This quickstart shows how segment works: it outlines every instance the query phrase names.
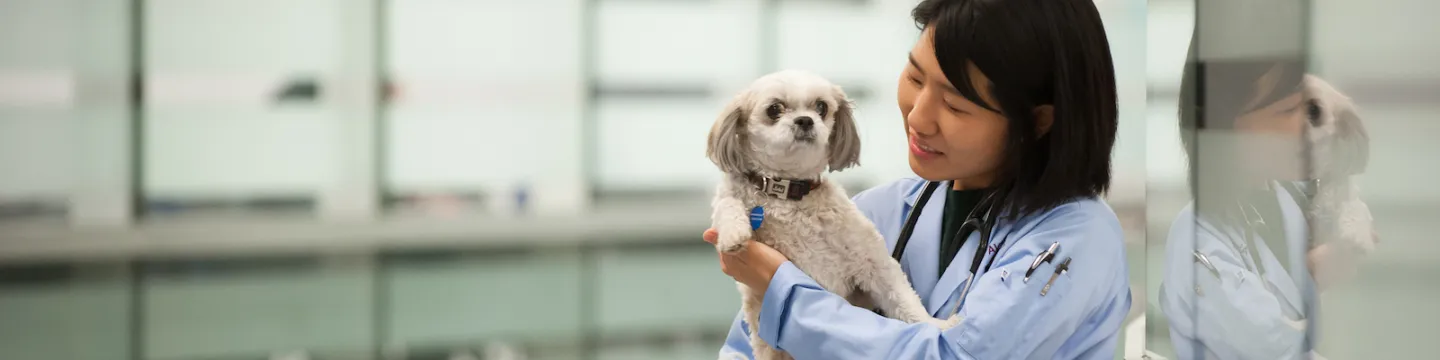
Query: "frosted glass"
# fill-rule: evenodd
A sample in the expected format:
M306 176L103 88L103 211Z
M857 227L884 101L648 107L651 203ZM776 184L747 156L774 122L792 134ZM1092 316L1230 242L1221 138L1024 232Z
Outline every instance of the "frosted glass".
M598 1L596 41L598 74L601 79L644 80L670 82L701 82L706 85L717 76L747 78L756 75L759 60L757 9L743 1L672 2L628 1Z
M0 70L17 67L22 68L65 66L72 63L74 40L79 25L73 13L75 9L74 0L2 0L0 4Z
M199 69L206 70L225 69L262 70L280 72L303 71L310 72L331 70L338 52L336 40L339 29L336 9L344 0L148 0L145 7L145 35L146 66L153 72Z
M580 127L583 93L580 16L581 2L577 0L502 2L442 0L402 0L391 2L386 33L388 72L396 93L385 114L385 187L390 191L481 191L541 178L556 179L578 178L581 167ZM534 19L552 19L539 27Z
M151 276L144 289L144 348L148 359L203 358L268 355L274 352L303 349L316 352L333 351L347 352L372 349L373 282L372 275L356 267L333 271L271 273L258 271L245 273L178 277Z
M121 279L86 279L70 284L34 286L11 286L0 290L0 317L5 319L0 325L0 358L9 359L119 360L128 359L130 353L131 307L128 283Z
M391 324L390 338L381 340L388 346L421 347L445 344L473 343L482 340L535 340L558 343L573 340L580 332L583 295L581 259L577 252L500 257L491 257L439 262L406 262L394 264L384 275L389 284L385 295L390 299L387 323Z
M720 171L705 156L707 134L728 99L659 100L643 99L602 99L596 106L599 142L599 181L602 187L613 189L645 189L657 187L708 190L720 177Z
M496 2L448 0L397 0L389 2L389 9L386 13L388 30L384 36L388 49L386 55L391 69L397 73L407 75L415 74L461 76L482 75L514 79L555 76L570 77L578 76L581 53L578 41L581 31L579 22L565 21L568 16L579 13L580 0L540 0ZM539 18L553 21L537 22Z
M0 170L0 200L22 198L66 199L69 195L75 146L74 141L75 124L71 119L72 111L61 109L32 110L0 107Z
M898 24L907 24L906 19L887 18L888 13L876 13L871 6L837 6L833 4L797 2L783 3L777 10L777 52L779 69L798 68L816 72L838 81L897 77L905 63L905 55L913 44L910 38L888 30ZM912 25L909 31L919 34Z
M340 0L152 0L146 5L145 52L147 75L144 139L144 191L155 196L228 197L311 194L326 184L335 165L336 120L337 113L322 104L329 90L326 76L337 70ZM276 95L298 76L307 76L321 86L316 103L291 107L277 102Z
M158 196L234 197L260 195L282 195L309 194L322 186L329 173L333 155L336 120L332 113L317 109L231 109L211 107L176 109L150 109L145 113L147 125L144 130L145 192Z
M598 328L605 333L639 333L663 331L702 331L728 327L740 308L740 298L733 279L715 270L714 250L702 245L683 251L677 249L649 250L604 251L597 256L599 278L596 311Z
M74 100L74 78L71 70L76 37L75 5L69 0L2 0L0 4L0 170L0 199L65 199L68 195L72 173L75 124L71 107Z
M571 111L547 111L542 108L521 109L505 108L465 109L449 108L429 109L409 107L391 110L388 114L386 173L391 190L476 190L492 185L501 186L539 176L542 163L555 155L556 149L549 147L547 124L558 122L557 118L576 117Z

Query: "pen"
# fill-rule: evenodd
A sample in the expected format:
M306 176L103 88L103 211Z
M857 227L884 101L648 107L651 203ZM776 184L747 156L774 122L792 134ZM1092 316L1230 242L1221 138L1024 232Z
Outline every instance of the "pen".
M1032 265L1027 269L1023 281L1027 283L1031 276L1040 264L1051 261L1059 247L1058 242L1053 242L1046 250L1040 253L1032 263Z
M1053 275L1042 289L1040 293L1041 296L1045 296L1053 283L1060 275L1068 271L1068 265L1072 259L1068 257L1058 265Z

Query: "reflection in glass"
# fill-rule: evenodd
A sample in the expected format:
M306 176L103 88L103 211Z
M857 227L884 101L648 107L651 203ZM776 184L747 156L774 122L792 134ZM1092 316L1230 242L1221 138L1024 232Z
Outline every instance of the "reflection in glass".
M1322 79L1310 74L1303 56L1283 49L1300 47L1290 35L1303 28L1294 7L1263 8L1216 5L1201 2L1197 14L1220 14L1227 10L1268 25L1241 26L1253 31L1271 25L1276 36L1238 37L1221 30L1205 30L1206 26L1224 26L1227 21L1199 21L1182 80L1180 99L1180 128L1187 157L1194 200L1175 217L1165 243L1164 268L1158 303L1167 320L1176 356L1181 359L1283 359L1314 356L1318 294L1342 282L1354 271L1358 258L1372 249L1375 240L1370 213L1351 177L1364 171L1368 158L1368 135L1350 99ZM1256 50L1269 40L1278 51Z

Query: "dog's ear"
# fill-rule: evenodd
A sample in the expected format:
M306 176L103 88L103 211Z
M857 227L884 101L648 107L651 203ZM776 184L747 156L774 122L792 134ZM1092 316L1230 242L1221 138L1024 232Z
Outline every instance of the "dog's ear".
M842 89L838 85L833 87L835 97L840 104L834 114L835 119L829 142L829 171L839 171L859 164L860 146L860 140L853 116L853 103L845 95Z
M708 158L724 172L731 174L738 174L746 171L745 158L743 139L744 124L748 117L749 108L748 102L749 94L748 90L735 96L724 108L714 123L709 133L706 153Z
M1312 75L1307 75L1306 80L1312 97L1319 98L1310 100L1307 115L1312 119L1311 126L1322 126L1329 125L1331 129L1330 138L1326 139L1328 154L1322 154L1327 168L1322 170L1322 176L1347 176L1363 173L1368 166L1369 152L1369 137L1365 125L1358 114L1352 99L1342 93L1327 82ZM1319 119L1331 119L1332 124L1322 124Z
M1339 173L1350 175L1363 173L1368 166L1369 154L1369 138L1368 133L1354 106L1348 100L1335 105L1335 139L1332 149L1335 160L1334 164L1338 166Z

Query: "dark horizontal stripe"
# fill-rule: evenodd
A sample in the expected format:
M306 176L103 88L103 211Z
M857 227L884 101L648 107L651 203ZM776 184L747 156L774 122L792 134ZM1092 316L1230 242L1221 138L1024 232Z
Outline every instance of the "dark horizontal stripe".
M618 202L624 203L650 201L674 201L678 199L691 199L708 203L710 194L704 188L672 188L662 189L630 190L598 189L591 192L591 199L598 203L609 202L613 203Z
M261 273L287 273L306 272L320 268L323 261L319 255L285 255L283 256L270 256L211 258L202 257L146 260L139 262L143 273L147 276L180 277L195 277Z
M169 198L153 198L145 200L146 216L162 216L168 214L176 214L206 211L240 210L253 211L308 211L316 208L316 201L313 197L297 196L285 196L281 197L260 197L241 199L191 199Z
M1352 99L1355 104L1363 108L1372 105L1426 105L1435 104L1440 105L1440 79L1421 79L1405 80L1392 79L1388 80L1375 80L1349 81L1344 84L1335 84L1339 91ZM1152 103L1158 100L1178 100L1180 89L1173 86L1159 87L1152 85L1147 88L1147 101Z

